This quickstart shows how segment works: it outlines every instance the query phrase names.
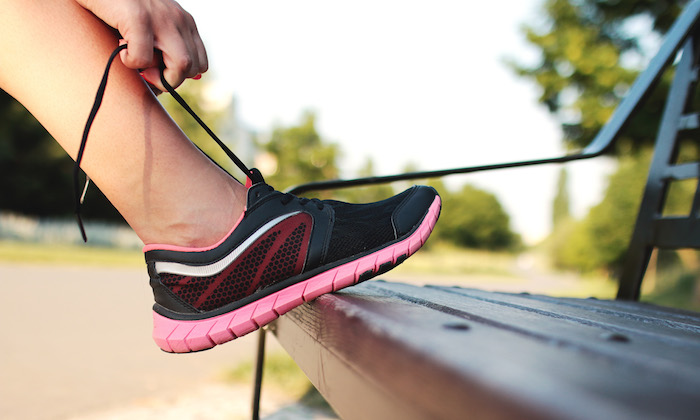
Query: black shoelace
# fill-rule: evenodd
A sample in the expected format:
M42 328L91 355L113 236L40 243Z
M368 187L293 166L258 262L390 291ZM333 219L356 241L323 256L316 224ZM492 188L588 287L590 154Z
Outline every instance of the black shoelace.
M316 198L310 199L303 197L298 197L289 193L285 193L281 198L281 202L284 206L288 204L294 200L298 200L298 202L303 206L308 204L312 204L316 206L320 211L325 207L324 203L320 200Z
M81 215L81 209L89 183L89 177L86 176L86 182L81 194L79 187L79 180L80 166L90 130L102 102L106 88L109 73L112 63L117 55L123 50L127 48L126 43L116 48L111 54L109 58L100 84L98 88L94 103L86 123L74 167L73 176L75 203L75 212L77 220L83 240L87 243L87 238ZM264 182L260 173L255 169L249 169L216 135L201 119L175 90L165 80L163 72L165 65L161 61L161 69L160 74L161 82L166 89L173 97L197 122L246 176L250 178L253 183Z

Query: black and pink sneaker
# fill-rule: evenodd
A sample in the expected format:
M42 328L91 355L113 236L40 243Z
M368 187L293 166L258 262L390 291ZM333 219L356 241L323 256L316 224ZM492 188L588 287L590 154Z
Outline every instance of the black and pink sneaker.
M432 231L440 212L441 200L432 187L414 187L383 201L367 204L351 204L338 201L307 199L279 192L267 185L259 172L248 168L204 123L166 81L161 72L161 81L171 95L187 110L248 178L248 192L246 210L229 234L217 244L207 248L193 249L164 245L147 245L144 251L156 303L153 308L154 328L153 337L160 348L168 352L183 353L207 349L254 331L288 311L323 294L333 292L369 279L398 265L422 246ZM100 107L112 61L126 45L120 45L110 56L91 111L86 124L74 169L74 189L77 219L83 238L87 240L80 216L82 197L78 184L80 164L92 123Z
M149 245L144 249L155 300L153 337L160 348L168 352L182 353L207 349L249 333L269 323L286 312L323 294L333 292L369 279L398 265L425 243L439 216L442 201L432 187L416 186L386 200L369 204L350 204L338 201L311 200L281 193L261 181L249 187L246 211L233 229L222 241L208 248L188 249L163 245Z

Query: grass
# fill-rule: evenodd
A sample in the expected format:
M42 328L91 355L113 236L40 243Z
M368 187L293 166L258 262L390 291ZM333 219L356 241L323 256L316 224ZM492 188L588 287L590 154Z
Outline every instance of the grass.
M642 295L641 300L645 302L652 303L657 305L676 308L691 311L700 312L700 296L696 291L698 281L697 273L683 273L673 278L666 278L666 283L659 285L652 291Z
M101 247L83 245L47 244L0 240L0 262L42 264L114 266L123 266L142 267L144 263L143 254L138 250Z
M395 271L399 273L450 275L487 275L513 277L512 267L518 255L511 253L474 250L459 248L444 244L438 243L417 253L410 258L410 263L399 266Z
M263 375L264 380L263 387L286 395L304 405L332 413L332 410L323 397L315 388L291 357L285 352L274 352L266 354ZM254 363L251 359L224 371L222 378L225 382L249 384L254 376Z
M409 262L399 266L383 277L402 280L402 276L414 278L418 276L427 280L423 283L446 284L490 290L510 288L514 291L528 291L556 296L579 297L595 297L603 299L611 299L615 297L617 285L613 280L603 276L581 276L568 273L556 273L545 265L536 269L562 281L554 281L547 290L532 290L536 285L519 270L519 255L505 252L501 253L457 248L437 243L411 257ZM0 262L53 265L81 265L142 268L145 264L141 250L85 245L53 244L0 240ZM664 281L663 286L644 294L643 300L661 305L700 311L700 304L693 292L694 278L679 277L681 281Z
M285 353L275 352L266 355L264 370L264 374L265 386L270 386L278 389L295 398L301 398L307 391L309 386L312 386L308 379L299 368L290 356ZM223 380L227 382L240 383L249 383L254 374L254 361L247 360L225 371L223 375Z
M506 252L494 252L456 248L448 245L438 243L422 250L410 258L409 262L398 267L382 277L389 279L412 282L423 284L451 285L509 292L528 292L556 296L609 299L614 298L617 287L616 283L603 275L591 275L583 276L576 273L559 272L552 269L545 254L537 248L522 254Z

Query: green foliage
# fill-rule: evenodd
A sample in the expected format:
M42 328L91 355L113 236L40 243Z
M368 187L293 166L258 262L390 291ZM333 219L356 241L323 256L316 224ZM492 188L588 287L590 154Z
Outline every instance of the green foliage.
M276 389L274 390L297 400L303 405L324 411L330 416L335 417L333 410L289 355L283 352L269 352L265 356L263 371L264 385ZM239 383L249 383L254 377L254 364L252 360L240 362L237 366L227 369L223 374L223 379L228 382Z
M577 148L587 145L607 121L645 63L657 51L649 51L647 41L666 32L688 2L667 0L545 0L543 10L547 19L544 25L524 27L527 41L541 52L540 61L535 66L513 65L517 73L536 82L541 89L540 101L561 121L567 146ZM558 209L554 213L555 229L549 240L553 261L560 267L585 271L604 270L615 273L619 270L632 233L646 178L653 144L672 72L667 72L622 133L616 145L620 163L617 172L611 176L602 202L591 209L585 220L563 222ZM672 186L666 211L673 213L688 204L694 185L681 184ZM649 26L648 34L635 33L634 27Z
M315 115L307 112L298 126L286 127L277 127L272 134L271 139L261 145L273 160L275 169L273 173L263 173L267 182L279 190L284 190L292 186L308 182L338 178L339 171L336 163L339 153L339 147L335 144L325 142L320 136L315 127Z
M599 268L599 261L596 260L597 254L590 235L583 222L577 222L570 220L557 226L548 239L547 244L553 265L558 268L563 269L571 269L583 272L591 272Z
M266 355L264 366L264 377L267 384L284 391L295 398L299 398L303 396L312 385L290 356L282 352L276 352ZM247 383L253 379L255 366L253 360L246 360L229 369L224 372L223 379L229 382L239 383L240 382Z
M614 273L620 271L632 233L641 201L643 189L646 182L652 151L648 148L632 155L620 157L618 170L609 178L608 185L602 202L592 208L584 220L577 223L573 222L565 224L555 231L552 238L552 251L554 261L558 267L576 269L582 271L591 271L601 268ZM675 193L668 196L664 211L671 214L688 213L695 189L695 184L682 183L675 186Z
M614 2L598 0L547 0L543 6L548 20L546 27L525 26L526 39L541 52L541 62L533 67L513 65L519 74L536 82L543 89L539 99L562 123L566 143L571 147L581 147L588 144L610 117L614 109L634 80L640 69L631 64L631 58L643 58L650 54L640 46L640 42L625 26L631 17L645 17L651 21L652 26L657 33L665 32L681 10L686 1L656 0L619 0ZM638 146L652 143L668 84L666 79L647 100L645 105L633 119L625 133L622 143Z
M570 201L568 189L568 173L565 168L561 168L557 184L557 188L555 197L553 201L552 221L553 228L556 229L561 223L565 222L571 218L570 207Z
M520 244L520 238L509 229L509 218L494 195L470 185L465 185L461 190L455 193L442 191L443 205L441 220L436 231L436 237L463 247L492 250L501 250L513 248Z
M553 262L560 268L573 269L584 272L589 272L601 269L615 274L621 269L626 250L627 250L639 209L653 151L649 148L643 148L636 153L619 157L617 171L611 175L602 201L591 209L585 218L578 222L572 220L558 224L550 238L550 246ZM687 215L690 210L696 187L694 182L678 182L671 185L663 212L670 215ZM682 149L680 159L685 155L697 153L697 149L691 147Z
M446 256L450 253L444 250L454 247L493 251L508 251L516 249L522 245L521 237L510 229L510 219L498 200L493 194L470 185L465 185L461 190L454 192L448 189L441 178L433 179L414 180L396 183L395 190L401 191L415 184L429 185L436 189L440 195L443 203L439 222L436 227L431 240L426 243L424 249L432 249L437 246ZM357 202L366 202L385 198L394 194L394 189L390 186L377 186L365 191L360 190L355 197L343 195L343 198L361 198ZM406 173L420 171L415 163L407 163L401 171ZM359 176L371 176L371 160L365 168L368 172ZM351 189L347 191L352 192L359 189Z
M577 269L585 272L600 268L615 272L620 268L630 239L641 200L641 194L645 184L650 160L649 150L637 156L628 156L620 159L618 169L609 179L603 201L592 208L584 220L576 224L566 226L563 231L558 233L561 243L556 243L553 248L553 257L556 264L560 267Z
M647 296L642 296L644 301L664 306L668 306L696 311L700 311L700 284L697 277L700 273L696 272L688 272L681 274L674 278L665 278L662 286Z

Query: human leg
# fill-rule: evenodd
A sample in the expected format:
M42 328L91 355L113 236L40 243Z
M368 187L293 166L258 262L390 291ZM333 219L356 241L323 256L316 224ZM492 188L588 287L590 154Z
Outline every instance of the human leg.
M256 171L250 175L251 186L244 188L199 153L166 115L138 76L115 62L99 116L92 127L89 144L82 164L88 174L94 179L147 244L144 250L156 302L154 309L154 338L163 351L186 352L209 348L253 331L289 310L319 296L367 280L398 265L421 247L432 231L440 211L440 199L431 187L415 187L382 202L361 205L299 198L273 190ZM112 33L89 14L66 3L12 2L0 15L0 49L13 63L7 68L0 67L0 84L28 107L70 153L75 156L87 111L92 103L95 87L86 88L84 80L99 79L105 60L117 43ZM32 25L12 25L14 20L33 19ZM212 235L211 226L224 228ZM203 231L210 239L202 240Z
M101 109L91 129L89 143L83 158L82 167L116 207L145 243L158 243L185 246L208 246L218 241L228 232L243 211L245 189L198 151L165 112L136 71L127 69L117 59L111 69L110 78ZM46 2L42 1L16 0L5 2L0 17L0 86L26 106L71 156L75 158L86 119L107 58L118 42L112 30L72 0Z

